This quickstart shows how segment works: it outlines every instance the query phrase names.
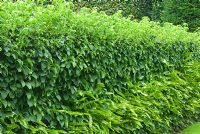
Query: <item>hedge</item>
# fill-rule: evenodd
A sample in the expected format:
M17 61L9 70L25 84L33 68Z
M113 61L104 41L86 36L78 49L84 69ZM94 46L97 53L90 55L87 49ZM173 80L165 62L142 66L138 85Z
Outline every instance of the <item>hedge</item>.
M80 90L76 93L76 99L70 101L73 106L72 110L77 112L73 114L81 116L76 118L84 118L84 119L75 123L71 123L70 130L72 130L68 132L93 133L91 132L102 133L121 133L125 134L130 133L138 134L163 133L169 134L170 133L178 133L189 125L200 120L200 107L199 103L200 97L200 87L199 83L200 77L200 63L199 62L195 63L191 63L187 64L184 68L185 72L183 73L176 71L166 72L164 77L162 76L154 76L150 83L139 83L135 84L128 82L128 90L125 92L118 92L114 93L107 90L102 83L98 85L97 89L88 91ZM88 113L88 117L82 117ZM69 113L63 110L62 113ZM88 124L82 124L83 122ZM77 129L73 131L75 127ZM92 118L90 120L87 118ZM90 123L91 120L92 125Z
M0 91L1 97L0 103L1 111L0 130L3 132L27 133L39 131L48 131L55 132L59 129L70 132L82 129L75 126L85 125L86 116L89 121L89 130L93 127L91 115L87 113L75 112L70 112L75 107L71 100L76 99L76 94L81 90L90 91L97 88L100 82L105 86L106 91L114 93L119 92L125 93L129 91L127 83L135 83L139 81L150 81L152 74L162 74L163 72L176 69L182 71L189 54L192 54L192 61L199 61L199 35L196 33L188 33L186 28L171 25L167 23L162 26L158 23L150 21L146 18L139 22L129 20L121 17L119 13L112 16L108 16L103 13L99 13L93 10L87 9L83 9L78 13L71 10L70 5L60 1L46 7L29 2L18 1L14 3L10 2L0 2ZM120 127L116 124L116 128L113 128L113 132L126 130L124 126ZM142 125L132 123L131 127L139 129ZM105 132L111 131L113 127L109 127ZM82 118L73 118L78 116L82 116ZM145 131L155 130L151 128ZM103 128L96 124L96 127Z

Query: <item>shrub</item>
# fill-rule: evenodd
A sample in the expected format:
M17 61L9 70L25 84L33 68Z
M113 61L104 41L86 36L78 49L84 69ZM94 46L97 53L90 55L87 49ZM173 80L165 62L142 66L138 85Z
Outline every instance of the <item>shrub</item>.
M138 17L136 13L137 11L136 6L136 2L132 1L74 1L72 0L72 1L74 4L74 8L75 10L79 10L84 7L91 8L95 8L99 11L103 11L107 13L105 14L112 15L118 11L121 10L123 15L123 16L127 16L132 15L135 17Z
M152 74L158 74L175 69L183 71L184 63L190 53L193 53L193 61L199 60L199 35L196 33L188 33L185 28L177 27L167 23L162 27L157 23L144 19L140 22L133 21L120 17L120 13L112 16L108 16L102 13L98 13L92 10L84 9L77 13L72 11L69 7L71 5L59 1L53 4L45 7L29 2L18 1L14 3L10 2L0 2L0 55L0 91L1 96L0 107L2 110L0 114L0 128L3 133L11 133L11 131L16 133L55 132L63 133L68 132L72 133L90 130L96 132L96 130L104 129L104 132L112 131L114 132L133 131L133 129L126 128L126 126L135 128L137 130L143 132L140 128L146 125L146 132L157 130L151 126L156 122L150 122L145 124L140 120L138 124L134 124L135 120L131 116L126 120L133 123L128 125L122 116L126 116L123 112L131 112L122 110L120 116L112 114L109 110L105 117L101 114L106 111L104 106L100 111L96 110L94 114L100 115L113 121L105 122L102 120L99 127L98 121L93 123L92 119L94 115L84 112L85 108L78 110L73 101L77 99L77 93L82 89L88 93L103 83L107 92L102 96L106 99L106 93L127 92L131 92L128 88L128 82L133 83L140 81L149 81ZM149 118L148 115L141 115L141 119ZM174 116L169 116L172 118L170 121L176 120ZM87 94L94 99L94 95ZM154 112L149 111L152 115L152 119ZM118 125L123 122L122 127ZM82 98L79 102L87 98ZM115 103L121 103L120 100ZM199 87L194 90L198 91Z
M197 30L200 26L200 15L199 0L165 0L164 3L164 9L163 14L161 18L164 21L170 22L177 25L180 24L187 23L191 31L193 31Z
M128 17L126 16L130 16L135 19L140 19L144 16L148 16L150 18L154 20L156 20L160 19L160 15L162 10L163 5L162 7L163 0L135 0L121 1L123 0L115 1L109 1L105 0L95 1L88 0L88 1L66 0L68 1L72 1L75 5L75 9L78 10L82 8L83 7L93 8L97 8L98 11L104 11L107 13L105 14L111 15L115 13L120 10L122 11L122 15Z

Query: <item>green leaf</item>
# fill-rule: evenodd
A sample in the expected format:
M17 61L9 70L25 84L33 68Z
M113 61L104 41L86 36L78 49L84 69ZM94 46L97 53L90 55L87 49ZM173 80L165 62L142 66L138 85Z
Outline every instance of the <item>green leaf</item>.
M56 97L60 102L61 100L61 99L60 95L56 95Z
M8 96L9 92L8 90L5 90L1 91L2 100L3 99L4 99Z
M21 83L22 87L25 87L26 84L22 79Z
M32 84L29 82L27 82L26 85L28 88L28 89L32 89Z
M27 92L26 94L28 99L30 99L32 95L31 93Z
M28 99L30 100L27 100L28 105L31 107L34 105L34 101L32 99Z

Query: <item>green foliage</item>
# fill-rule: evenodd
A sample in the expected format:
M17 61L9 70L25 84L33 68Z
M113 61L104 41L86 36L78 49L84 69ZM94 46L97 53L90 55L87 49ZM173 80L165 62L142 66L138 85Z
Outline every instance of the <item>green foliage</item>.
M71 1L75 4L75 8L76 10L81 8L84 7L93 8L97 8L98 11L104 11L107 13L105 14L111 15L115 13L120 10L122 11L122 15L128 17L126 16L130 16L134 18L135 19L140 19L144 16L148 16L148 17L153 19L157 19L160 17L160 13L162 5L162 0L122 0L114 1L102 0L96 1L88 0L86 1L68 0L66 1Z
M200 133L200 123L195 123L197 124L194 124L183 131L181 134L195 134Z
M72 2L76 5L75 6L76 11L78 9L79 11L82 7L95 8L99 11L103 11L107 13L105 14L111 15L115 13L120 10L121 10L124 16L133 15L135 18L136 16L137 9L135 8L136 6L136 2L129 0L131 1L111 1L103 0L101 1L74 1Z
M157 21L170 22L176 25L180 24L184 24L187 23L189 28L190 28L190 31L194 31L198 29L200 26L200 21L199 23L200 17L200 5L199 0L139 0L111 1L103 0L97 1L93 1L89 0L85 1L67 0L75 3L75 9L78 10L83 7L94 8L95 8L99 11L105 11L107 15L111 15L115 13L119 10L121 10L123 16L130 16L135 19L140 19L144 16L148 16L151 20Z
M200 75L200 63L190 63L183 69L185 70L184 74L176 71L172 71L171 73L165 73L165 77L155 76L150 83L141 83L133 84L129 82L128 90L125 92L108 92L102 84L98 85L97 89L88 91L79 90L76 94L78 99L72 100L73 108L74 111L80 111L90 114L93 122L91 127L86 130L87 131L91 130L92 132L113 133L139 133L143 134L148 133L170 133L182 130L184 128L193 121L199 120L200 110L199 100L200 94L200 87L199 83Z
M198 115L199 83L199 63L195 64L190 69L185 68L185 61L191 53L193 61L199 61L200 57L199 52L199 37L198 33L188 33L186 28L177 27L167 23L162 26L158 23L152 22L145 18L139 22L129 20L121 17L119 13L112 16L108 16L103 13L97 13L96 11L84 8L79 12L74 12L70 9L71 3L65 3L61 1L56 2L52 5L42 5L30 2L19 1L14 3L10 2L0 2L0 9L0 107L1 111L0 116L0 131L4 133L97 133L117 133L135 132L139 133L158 132L162 130L158 126L167 132L173 130L169 126L176 128L178 126L184 126L183 119L195 119L194 116ZM180 78L176 72L165 79L164 78L146 85L142 84L131 84L140 81L150 81L152 75L174 70L174 69L187 71ZM180 102L188 104L189 105L180 105ZM163 125L168 122L168 127ZM184 114L188 112L192 114Z
M164 3L164 9L163 14L161 18L164 21L170 22L176 24L176 25L179 24L187 23L191 31L193 31L197 30L200 26L200 4L199 0L165 0Z
M147 16L151 18L151 20L156 21L161 21L161 16L163 11L164 5L163 7L164 3L164 0L154 0L151 12L150 16Z

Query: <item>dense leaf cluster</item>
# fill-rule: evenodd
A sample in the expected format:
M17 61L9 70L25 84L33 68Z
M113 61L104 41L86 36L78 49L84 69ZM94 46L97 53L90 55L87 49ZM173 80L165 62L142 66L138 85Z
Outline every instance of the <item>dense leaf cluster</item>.
M164 9L163 14L161 18L164 21L170 22L177 25L178 24L188 23L187 24L191 31L193 31L197 30L200 26L200 1L198 0L165 0L163 6L164 4Z
M115 13L119 10L121 10L123 16L130 16L135 19L140 19L144 16L149 16L147 17L157 20L155 19L160 19L161 12L163 8L163 0L114 0L116 1L102 0L97 1L89 0L78 0L80 1L74 0L67 0L65 1L70 1L74 3L75 4L74 9L78 10L83 7L94 8L95 8L99 11L104 11L107 13L105 14L111 15Z
M131 132L142 133L166 131L167 132L173 130L169 127L176 127L182 123L184 118L195 119L195 115L199 114L197 108L200 106L196 103L199 98L199 65L194 69L189 70L184 76L179 78L177 74L172 75L169 79L161 79L162 83L156 82L145 85L131 84L140 81L149 81L153 74L158 74L176 69L182 71L185 66L184 61L192 54L193 61L199 60L199 35L196 33L190 33L186 32L186 28L178 27L166 23L163 27L158 23L152 22L144 18L141 22L137 22L122 18L120 14L116 14L112 16L108 16L103 13L98 13L94 10L84 9L77 13L72 11L70 3L57 2L46 7L26 2L19 1L14 3L10 2L0 2L0 9L0 107L1 111L0 116L0 131L4 133L34 133L38 132L45 133L80 133L98 133L102 132L107 133L122 133ZM189 111L192 114L184 114ZM168 126L164 126L166 122ZM185 103L188 105L181 105Z
M113 14L119 10L121 10L124 17L125 16L130 16L135 19L140 19L144 16L148 16L151 20L157 21L168 22L172 23L176 25L182 25L187 22L190 31L194 31L198 29L200 26L200 4L199 0L119 0L115 1L101 0L97 1L89 0L79 0L81 1L73 0L68 0L66 1L71 1L75 4L74 9L79 9L83 7L95 8L99 11L105 11L108 15Z

